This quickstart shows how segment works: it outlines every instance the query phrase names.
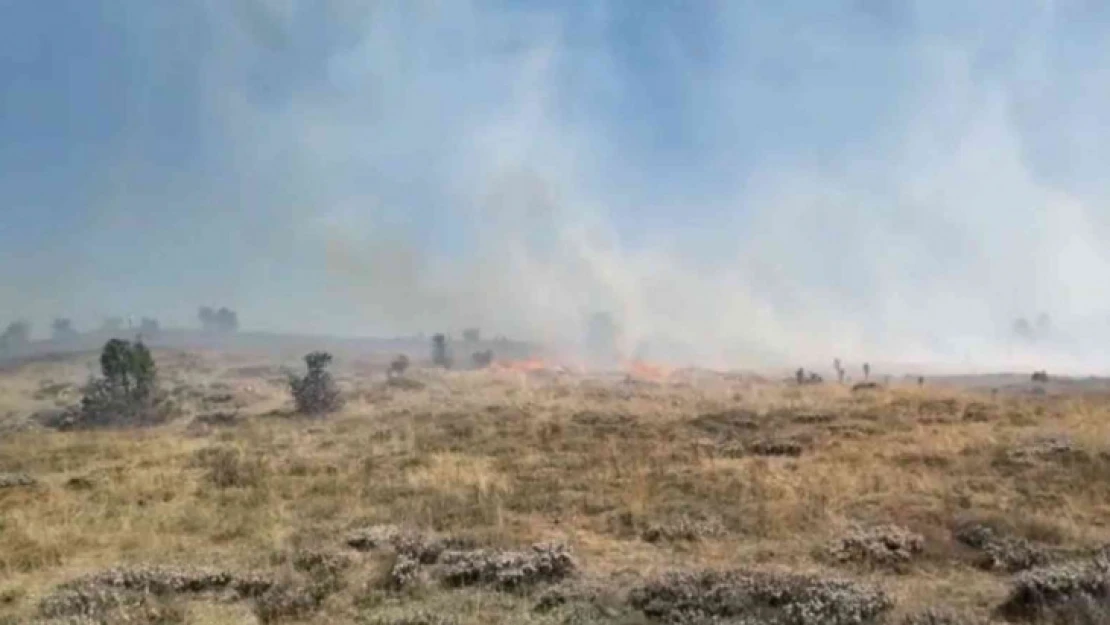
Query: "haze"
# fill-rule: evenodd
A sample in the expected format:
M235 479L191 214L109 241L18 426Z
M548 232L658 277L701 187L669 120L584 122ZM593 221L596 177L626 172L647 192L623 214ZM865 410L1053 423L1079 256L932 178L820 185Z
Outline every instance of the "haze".
M156 2L108 0L0 1L0 312L33 320L40 335L56 315L87 328L112 314L155 315L166 325L192 325L198 305L231 306L248 329L373 337L468 328L574 347L590 314L607 310L619 321L626 351L654 359L719 367L829 363L833 357L980 369L1028 367L1101 374L1110 362L1110 307L1106 162L1110 151L1110 5L1087 1L956 1L730 2L211 0ZM1034 341L1013 336L1013 321L1049 316L1051 329Z

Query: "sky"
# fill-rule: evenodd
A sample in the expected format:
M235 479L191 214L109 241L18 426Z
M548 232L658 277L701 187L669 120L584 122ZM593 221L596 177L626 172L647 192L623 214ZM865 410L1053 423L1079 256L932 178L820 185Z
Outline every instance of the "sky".
M166 325L195 325L198 306L231 306L248 330L369 336L482 330L576 348L593 312L613 314L626 353L678 363L732 366L862 359L988 366L1039 363L1103 373L1110 365L1098 345L1110 343L1110 188L1105 170L1110 152L1110 5L1092 0L852 0L761 2L738 0L180 0L0 0L0 323L26 317L43 336L53 317L71 317L80 330L113 315L156 316ZM1015 339L1012 322L1045 314L1052 322L1036 341Z

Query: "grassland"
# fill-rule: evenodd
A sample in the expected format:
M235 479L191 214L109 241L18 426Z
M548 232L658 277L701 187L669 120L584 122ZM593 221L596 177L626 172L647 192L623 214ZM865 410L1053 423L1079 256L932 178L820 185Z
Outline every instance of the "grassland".
M212 355L159 354L162 379L183 416L155 429L60 432L33 425L25 417L36 410L71 402L92 358L35 363L0 372L0 471L13 483L0 487L0 622L257 623L651 623L664 619L631 605L627 592L670 571L737 570L799 573L879 587L892 603L878 622L899 623L930 608L942 608L970 622L996 621L1020 570L1091 557L1110 541L1110 398L1094 394L984 395L912 385L858 392L833 384L801 387L740 376L691 371L653 380L499 371L410 373L407 384L389 383L375 366L349 367L340 377L349 399L342 413L316 420L291 415L280 372L269 364ZM472 549L519 551L539 542L565 544L576 564L569 578L509 590L484 582L444 584L430 564L408 584L395 580L400 549L353 549L352 533L385 526ZM311 588L304 606L285 595L233 593L231 581L161 592L151 605L86 606L81 616L45 608L66 584L108 570L219 571L238 579L279 580L287 589ZM989 528L993 544L966 539L968 527ZM550 610L535 609L554 588L565 591Z

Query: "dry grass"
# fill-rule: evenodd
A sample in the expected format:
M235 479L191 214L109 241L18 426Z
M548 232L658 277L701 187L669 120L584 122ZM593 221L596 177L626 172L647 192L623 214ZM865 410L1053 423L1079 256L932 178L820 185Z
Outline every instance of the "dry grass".
M1077 553L1110 542L1110 458L1110 401L1096 397L987 397L906 387L855 395L834 385L797 388L719 376L655 383L504 373L421 373L423 389L388 388L379 377L344 380L352 399L342 413L322 422L283 417L284 391L273 382L190 360L188 370L162 365L171 384L198 391L186 408L201 413L205 394L233 392L243 415L234 426L190 428L188 418L151 430L65 433L17 428L0 438L0 472L25 472L38 480L35 486L0 489L0 615L22 622L35 616L39 600L59 583L89 572L126 564L174 564L283 575L287 554L302 548L344 550L343 537L354 528L384 522L473 539L491 547L515 547L549 539L568 543L591 578L645 577L668 569L753 567L836 573L879 581L896 601L895 615L938 605L986 617L1005 597L1009 577L980 569L951 535L956 524L969 519L987 520L1030 540ZM289 622L383 622L417 614L450 612L458 623L560 622L533 612L527 598L484 590L424 590L398 597L378 587L388 556L362 553L341 584L316 610ZM925 537L925 550L898 573L833 564L820 554L852 527L895 524ZM44 365L0 373L0 412L11 422L44 402L33 397L43 379L61 379L84 369L72 363L52 363L57 372ZM256 623L249 606L194 597L182 601L185 623ZM790 440L802 446L800 457L758 455L751 445L764 440ZM1072 450L1037 452L1039 436L1068 436ZM645 531L681 527L681 540L644 540Z

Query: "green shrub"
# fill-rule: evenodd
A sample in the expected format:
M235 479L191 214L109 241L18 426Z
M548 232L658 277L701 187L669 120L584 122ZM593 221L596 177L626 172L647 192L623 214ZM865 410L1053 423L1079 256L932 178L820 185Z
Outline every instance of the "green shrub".
M342 407L343 401L334 379L326 369L332 360L332 356L325 352L316 351L304 356L308 373L304 376L291 375L289 381L290 389L293 396L297 411L303 414L317 415L337 411Z

